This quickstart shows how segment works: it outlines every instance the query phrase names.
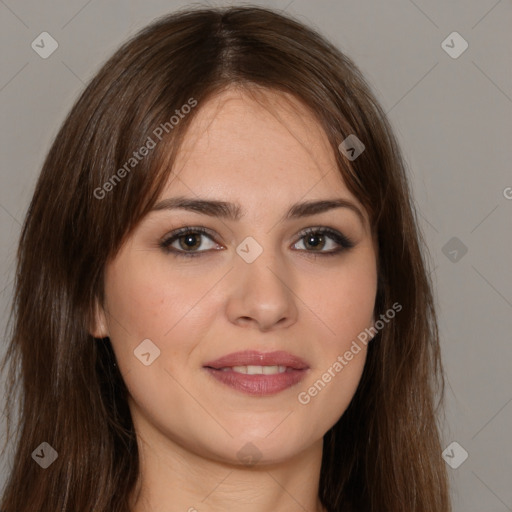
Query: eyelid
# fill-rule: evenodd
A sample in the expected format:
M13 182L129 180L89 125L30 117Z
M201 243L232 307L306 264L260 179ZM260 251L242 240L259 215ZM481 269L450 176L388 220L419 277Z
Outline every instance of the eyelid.
M203 234L212 238L217 235L214 231L204 227L200 226L184 226L184 227L176 229L168 233L162 237L162 242L164 242L182 235L187 234L190 232L199 233Z
M159 246L167 252L176 254L177 255L193 256L208 252L210 250L196 251L182 251L171 247L172 243L188 233L197 233L206 236L213 242L217 243L215 239L215 233L208 228L196 226L184 226L186 227L179 228L165 235L159 242Z
M327 226L313 226L305 229L298 233L299 240L306 236L310 234L317 234L326 235L337 242L341 246L346 249L352 248L356 245L354 240L338 230Z
M312 226L302 230L296 235L297 239L293 244L294 246L306 236L312 234L323 236L325 235L338 244L338 249L329 251L314 251L300 250L300 252L304 252L310 255L333 255L341 253L352 248L356 245L353 240L338 230L327 226ZM206 236L213 242L219 245L217 241L215 232L207 228L200 226L185 226L166 234L160 241L158 245L168 253L173 253L178 256L193 257L218 249L210 249L198 251L185 251L171 248L171 244L182 236L190 233L194 233Z

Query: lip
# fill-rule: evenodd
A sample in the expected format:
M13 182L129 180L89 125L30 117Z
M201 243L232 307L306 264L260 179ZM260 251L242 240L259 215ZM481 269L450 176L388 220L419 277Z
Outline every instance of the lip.
M226 367L254 365L259 366L285 366L294 370L305 370L309 368L308 364L299 357L284 351L277 351L264 353L256 350L248 350L229 354L213 361L207 362L203 366L218 370Z
M305 361L298 357L287 352L281 351L266 353L255 351L245 351L229 354L213 361L206 363L203 367L213 378L237 391L254 396L266 396L278 393L299 383L305 377L309 367ZM232 366L286 366L286 372L273 374L246 374L233 371Z

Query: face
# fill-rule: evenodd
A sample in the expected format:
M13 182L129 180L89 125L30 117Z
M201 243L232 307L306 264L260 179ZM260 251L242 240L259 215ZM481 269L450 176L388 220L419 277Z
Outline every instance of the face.
M239 91L227 90L201 106L189 130L166 187L156 204L161 204L141 221L105 272L105 309L100 308L93 335L110 337L128 392L135 427L140 437L214 460L242 463L251 455L263 462L282 462L318 443L345 411L357 388L365 362L367 348L356 337L372 324L377 284L376 251L365 210L345 186L337 168L334 153L319 125L301 104L276 92L265 92L265 103ZM238 206L239 217L221 216L218 209L175 207L167 200L180 197L196 201L220 201ZM291 210L298 203L341 200L345 206ZM220 362L221 357L243 352Z

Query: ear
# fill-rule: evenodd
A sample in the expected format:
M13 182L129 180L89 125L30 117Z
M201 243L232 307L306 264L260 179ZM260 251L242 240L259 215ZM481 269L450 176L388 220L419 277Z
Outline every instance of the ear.
M98 339L109 337L109 332L108 325L106 319L106 315L104 309L100 306L96 299L94 307L94 315L93 324L89 328L89 333L95 338L100 338Z

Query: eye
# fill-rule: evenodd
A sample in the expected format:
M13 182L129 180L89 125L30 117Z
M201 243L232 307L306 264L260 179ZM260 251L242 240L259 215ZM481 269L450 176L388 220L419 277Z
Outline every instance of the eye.
M218 250L221 248L213 241L213 236L207 228L197 227L184 227L173 232L160 243L161 248L167 253L173 253L177 256L184 257L196 257L210 250ZM300 233L300 240L293 245L295 246L301 242L305 249L300 249L315 256L320 255L325 256L329 256L337 254L354 247L355 243L347 237L334 229L324 227L322 228L309 228ZM203 242L202 237L206 237L210 242L210 246L205 247Z
M186 227L177 230L172 233L159 244L165 252L174 252L177 256L192 257L199 256L202 252L206 252L214 247L210 246L205 247L201 238L206 236L214 246L213 237L207 229L199 227ZM202 250L197 249L202 248Z
M310 228L300 233L300 240L295 245L302 243L306 251L315 255L320 254L318 255L328 256L338 254L355 246L354 242L346 236L339 232L330 228L322 228ZM312 251L308 249L312 247ZM324 250L326 248L331 250Z

